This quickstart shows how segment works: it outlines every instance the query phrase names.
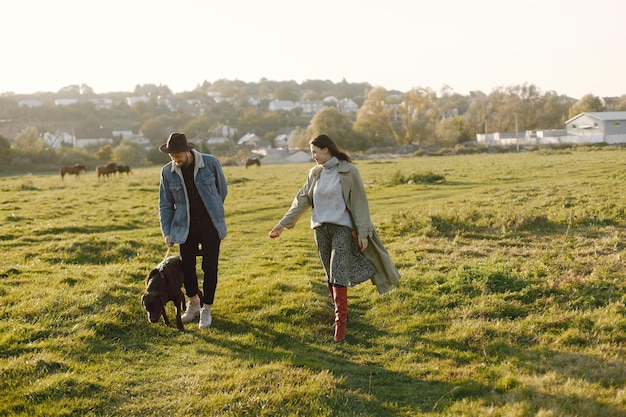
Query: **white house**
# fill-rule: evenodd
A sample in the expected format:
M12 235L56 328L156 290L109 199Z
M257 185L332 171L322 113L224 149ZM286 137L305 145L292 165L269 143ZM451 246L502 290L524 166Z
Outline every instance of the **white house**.
M64 99L55 99L54 103L55 103L56 106L67 106L72 105L78 103L78 99L66 98Z
M30 99L26 99L22 100L18 100L18 107L27 107L31 108L36 107L40 107L42 106L42 102L38 100Z
M263 139L253 133L247 133L238 140L237 145L240 146L248 146L257 147L258 145L262 140Z
M131 107L135 104L139 102L143 102L145 103L149 102L150 98L146 96L131 96L126 98L126 102L129 107Z
M270 102L268 107L269 111L274 111L283 110L290 111L294 109L295 105L293 101L287 100L274 100Z
M92 145L98 145L113 144L114 139L112 130L104 128L75 128L73 131L73 143L75 147L83 148Z

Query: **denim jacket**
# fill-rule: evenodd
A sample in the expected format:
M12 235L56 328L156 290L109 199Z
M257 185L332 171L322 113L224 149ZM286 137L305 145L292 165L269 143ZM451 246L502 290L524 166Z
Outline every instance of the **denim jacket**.
M188 237L190 224L189 211L189 201L181 169L171 162L163 167L161 171L159 191L159 203L160 225L163 236L170 236L172 243L184 243ZM228 192L226 180L219 162L214 156L192 150L194 158L194 180L199 194L216 229L220 239L224 239L227 234L227 230L224 213L224 201Z

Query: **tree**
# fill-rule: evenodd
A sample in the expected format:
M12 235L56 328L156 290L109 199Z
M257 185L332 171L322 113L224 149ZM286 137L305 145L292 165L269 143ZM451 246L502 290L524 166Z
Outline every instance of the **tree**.
M162 143L169 135L170 120L165 117L159 117L146 120L141 127L141 131L144 137L148 139L154 144Z
M353 123L348 115L342 112L338 109L334 107L324 107L314 115L307 130L309 138L313 138L321 134L327 135L343 148L351 150L356 150L363 149L362 144L357 143L352 127Z
M284 100L297 101L299 98L298 94L294 91L289 86L285 85L280 85L274 92L274 98L278 100Z
M27 127L17 134L15 139L16 141L17 147L24 151L29 152L39 152L45 145L44 141L39 137L39 133L37 128L33 127Z
M440 112L437 106L436 93L432 90L428 88L414 88L405 94L403 100L398 107L399 119L395 122L396 138L397 145L409 144L415 142L419 144L436 143L436 126L440 116Z
M8 139L1 135L0 136L0 162L9 162L11 159L11 148L10 143Z
M436 127L437 145L442 146L450 146L472 140L472 138L467 134L466 120L462 117L449 117L441 120Z
M194 138L200 135L202 135L209 131L212 127L209 120L205 117L196 117L185 124L182 130L186 134L187 138Z
M107 144L98 148L96 152L94 152L94 155L98 161L105 162L111 161L113 158L113 147L111 144Z
M612 111L626 111L626 94L624 94L614 100L612 104Z
M123 162L127 164L136 163L134 162L140 163L145 160L146 152L145 150L138 142L130 140L123 140L120 145L114 148L112 152L112 160L119 162Z
M290 134L288 140L288 149L306 148L310 147L308 143L310 139L308 136L306 129L294 129Z
M604 107L599 97L591 94L587 94L579 100L570 108L569 113L569 117L570 119L582 113L587 112L600 112L604 111Z
M373 146L389 146L395 144L395 133L390 121L391 111L386 108L387 91L381 87L376 87L369 92L362 106L358 109L354 126L355 133L362 137L366 138L371 142Z

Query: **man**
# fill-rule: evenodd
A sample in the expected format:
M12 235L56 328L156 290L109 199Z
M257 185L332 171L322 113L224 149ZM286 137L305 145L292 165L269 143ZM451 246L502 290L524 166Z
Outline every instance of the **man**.
M212 320L211 314L218 278L218 264L220 243L227 233L223 203L227 195L227 183L219 161L214 157L197 151L194 144L188 142L185 134L176 132L171 134L167 142L160 147L161 152L169 154L171 161L162 168L160 177L159 198L160 227L168 248L177 242L180 246L185 290L189 299L186 311L182 318L183 322L190 322L199 316L199 329L210 327ZM196 257L199 253L202 257L202 269L204 273L203 292L199 290L196 268Z

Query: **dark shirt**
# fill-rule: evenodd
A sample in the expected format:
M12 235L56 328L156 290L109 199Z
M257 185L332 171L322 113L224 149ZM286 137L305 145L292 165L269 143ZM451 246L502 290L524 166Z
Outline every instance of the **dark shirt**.
M190 221L191 230L193 230L194 226L206 226L212 224L208 213L198 192L194 179L194 164L190 163L181 168L189 201Z

